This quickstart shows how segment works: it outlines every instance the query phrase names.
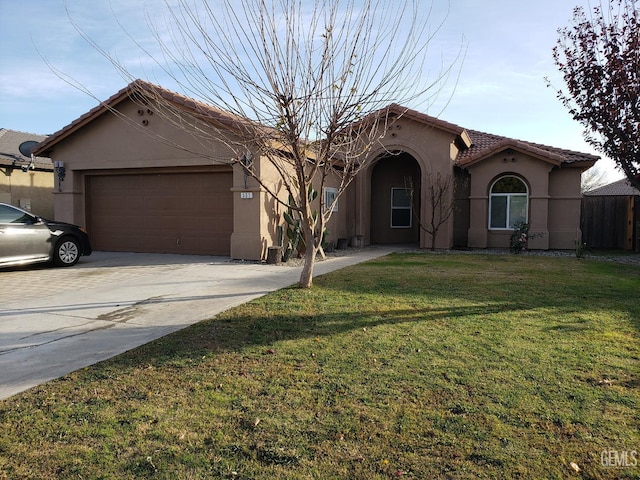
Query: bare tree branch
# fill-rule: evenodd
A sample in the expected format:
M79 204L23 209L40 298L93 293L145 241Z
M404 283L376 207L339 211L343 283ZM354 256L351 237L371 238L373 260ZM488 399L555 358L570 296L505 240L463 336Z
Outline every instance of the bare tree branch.
M161 16L148 10L147 23L161 54L153 54L129 33L144 55L152 59L160 70L174 81L187 97L167 96L162 89L154 89L145 82L132 83L139 88L140 100L151 98L159 115L192 135L192 145L172 145L208 158L207 146L219 141L234 153L226 162L239 164L265 191L300 215L307 250L300 286L310 287L316 253L321 249L322 236L333 209L320 194L318 203L310 201L308 192L311 185L320 193L327 182L337 185L335 203L366 164L368 153L379 144L388 123L394 121L386 107L393 102L414 107L432 101L458 65L463 53L462 45L456 59L449 65L439 65L437 72L429 75L430 45L445 19L437 20L432 30L432 3L425 0L314 0L221 0L217 1L165 0ZM77 30L130 81L134 80L125 67L76 23ZM258 159L271 165L279 177L278 185L267 182L258 169ZM248 153L253 156L254 162L240 162Z
M597 165L587 170L582 174L581 181L581 190L583 194L605 185L607 182L607 175L606 171L600 168Z
M421 229L431 236L431 250L435 251L437 236L441 228L451 217L454 210L453 185L453 175L449 173L444 175L439 172L434 173L429 172L425 174L425 180L426 192L421 193L421 198L423 198L427 216L427 222L422 222L420 211L417 210L414 205L415 188L410 177L407 180L407 187L410 191L412 210L413 215Z

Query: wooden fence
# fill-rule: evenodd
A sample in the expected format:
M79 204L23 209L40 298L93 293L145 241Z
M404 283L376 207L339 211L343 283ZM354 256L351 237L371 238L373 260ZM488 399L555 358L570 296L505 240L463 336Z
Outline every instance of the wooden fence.
M585 196L582 200L582 210L581 219L582 241L587 244L589 248L619 249L640 251L640 196Z

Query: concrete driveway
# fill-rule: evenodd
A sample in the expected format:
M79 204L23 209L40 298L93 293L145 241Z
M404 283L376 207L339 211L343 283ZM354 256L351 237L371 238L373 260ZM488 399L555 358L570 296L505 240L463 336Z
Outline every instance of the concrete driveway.
M55 268L40 266L0 271L0 400L42 383L106 359L215 315L232 307L297 282L302 268L238 262L223 257L95 252L72 268ZM390 253L395 249L381 247L350 251L347 255L317 262L315 276Z

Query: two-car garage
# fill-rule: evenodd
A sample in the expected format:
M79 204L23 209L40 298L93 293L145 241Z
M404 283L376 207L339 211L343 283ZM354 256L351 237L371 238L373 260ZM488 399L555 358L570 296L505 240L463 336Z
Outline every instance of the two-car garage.
M230 239L233 229L233 216L232 171L230 167L219 167L214 171L197 171L193 172L156 170L142 170L136 173L125 172L119 173L91 174L85 176L86 208L87 225L95 250L112 251L222 255L230 255Z
M264 202L258 183L242 173L242 168L236 164L240 151L252 153L255 145L244 138L233 115L143 81L135 81L46 139L37 146L38 155L50 157L56 164L54 205L55 219L87 227L94 251L101 251L230 256L237 259L260 260L266 255L266 247L274 242L275 230L273 218L274 204ZM257 165L262 157L255 155Z

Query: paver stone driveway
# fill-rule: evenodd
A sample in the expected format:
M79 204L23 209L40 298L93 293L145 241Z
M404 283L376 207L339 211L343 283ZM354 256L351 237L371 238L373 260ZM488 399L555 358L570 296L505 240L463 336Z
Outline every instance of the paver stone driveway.
M57 268L38 266L0 271L0 400L39 384L108 358L217 314L232 307L297 282L302 267L278 266L247 262L234 262L225 257L96 252L71 268ZM355 249L347 255L318 262L315 269L317 275L387 254L394 249L382 248Z

